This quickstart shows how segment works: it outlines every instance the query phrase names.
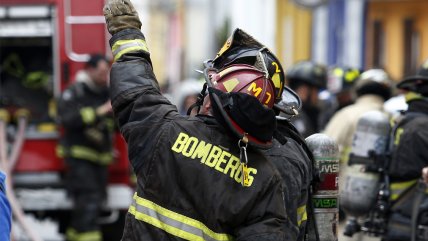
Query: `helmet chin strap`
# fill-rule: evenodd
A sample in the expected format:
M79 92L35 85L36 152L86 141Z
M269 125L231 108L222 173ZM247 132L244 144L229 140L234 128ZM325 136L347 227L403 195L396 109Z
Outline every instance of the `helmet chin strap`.
M192 111L196 106L197 108L197 113L199 113L200 109L203 104L204 97L206 96L207 85L208 84L204 83L203 87L200 93L198 94L197 101L189 107L187 111L187 115L190 115Z

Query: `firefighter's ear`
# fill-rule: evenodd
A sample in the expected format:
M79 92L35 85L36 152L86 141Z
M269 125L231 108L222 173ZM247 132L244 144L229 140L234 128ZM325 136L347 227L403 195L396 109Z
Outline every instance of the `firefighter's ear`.
M212 110L211 112L212 107L210 97L209 99L209 95L206 95L204 99L203 103L199 112L199 114L205 115L209 115L212 116Z

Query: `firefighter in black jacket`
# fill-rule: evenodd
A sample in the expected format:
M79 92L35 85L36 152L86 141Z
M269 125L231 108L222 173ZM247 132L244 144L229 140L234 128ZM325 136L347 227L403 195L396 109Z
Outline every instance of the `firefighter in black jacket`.
M225 43L213 61L214 68L223 68L235 64L248 64L254 66L266 66L275 86L275 107L277 115L277 128L272 148L263 152L274 164L277 168L283 180L283 184L287 214L293 226L289 226L291 240L303 240L305 236L306 231L308 194L312 178L312 163L309 156L313 155L307 147L305 141L294 127L289 121L290 117L297 115L301 104L300 98L290 89L284 85L285 79L283 68L275 55L268 49L252 37L240 29L236 29ZM279 112L289 117L280 117Z
M111 0L105 6L104 13L109 31L112 35L111 44L115 62L111 72L111 95L113 110L121 131L128 144L129 158L137 177L137 189L127 216L122 240L258 240L288 240L287 219L283 198L281 179L275 168L261 153L256 147L270 147L275 124L275 115L272 109L275 89L271 80L266 77L266 72L248 65L234 65L221 70L207 67L204 71L209 93L205 98L199 115L193 117L180 115L175 107L160 92L158 84L153 72L148 49L143 35L140 30L141 25L136 12L129 0Z
M306 143L288 119L278 116L277 119L277 131L275 134L274 146L265 152L265 154L275 165L278 169L283 179L284 192L285 196L285 202L287 209L287 213L292 222L298 229L298 234L296 240L304 240L308 231L307 228L308 217L309 199L310 186L313 179L312 172L312 155L306 145Z
M391 213L389 220L388 231L388 236L383 240L410 240L414 241L428 240L428 197L424 190L418 195L417 182L421 177L421 170L428 165L428 151L427 153L428 142L428 59L421 67L416 75L407 78L397 84L397 88L406 91L405 95L408 105L408 109L398 123L394 128L392 156L388 171L391 183L391 194L390 198L392 202Z
M112 150L112 137L114 124L111 114L111 105L109 99L108 83L109 63L103 56L96 54L91 56L84 69L76 74L76 81L62 93L58 106L59 121L64 131L58 149L58 155L64 158L67 166L66 183L69 193L74 202L73 210L70 222L66 235L68 240L96 241L102 239L101 233L97 223L97 218L99 214L101 204L106 197L107 177L107 166L113 161Z

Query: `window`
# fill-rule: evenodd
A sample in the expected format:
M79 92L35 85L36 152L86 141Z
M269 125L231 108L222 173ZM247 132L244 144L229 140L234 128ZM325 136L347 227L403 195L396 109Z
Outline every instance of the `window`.
M410 75L415 73L418 66L419 55L420 49L420 38L419 34L415 29L415 19L405 19L403 23L404 31L404 64L403 75Z
M375 20L373 24L373 67L376 68L384 68L385 62L385 38L384 27L382 21L378 20Z

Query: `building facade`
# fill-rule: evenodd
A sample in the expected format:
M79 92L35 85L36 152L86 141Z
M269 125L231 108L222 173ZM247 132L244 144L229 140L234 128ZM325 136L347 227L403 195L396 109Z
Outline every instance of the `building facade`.
M397 81L406 75L413 73L423 60L428 58L428 27L428 14L428 1L422 0L331 0L324 5L313 10L312 51L312 59L331 65L338 65L354 67L365 69L374 68L383 68Z

